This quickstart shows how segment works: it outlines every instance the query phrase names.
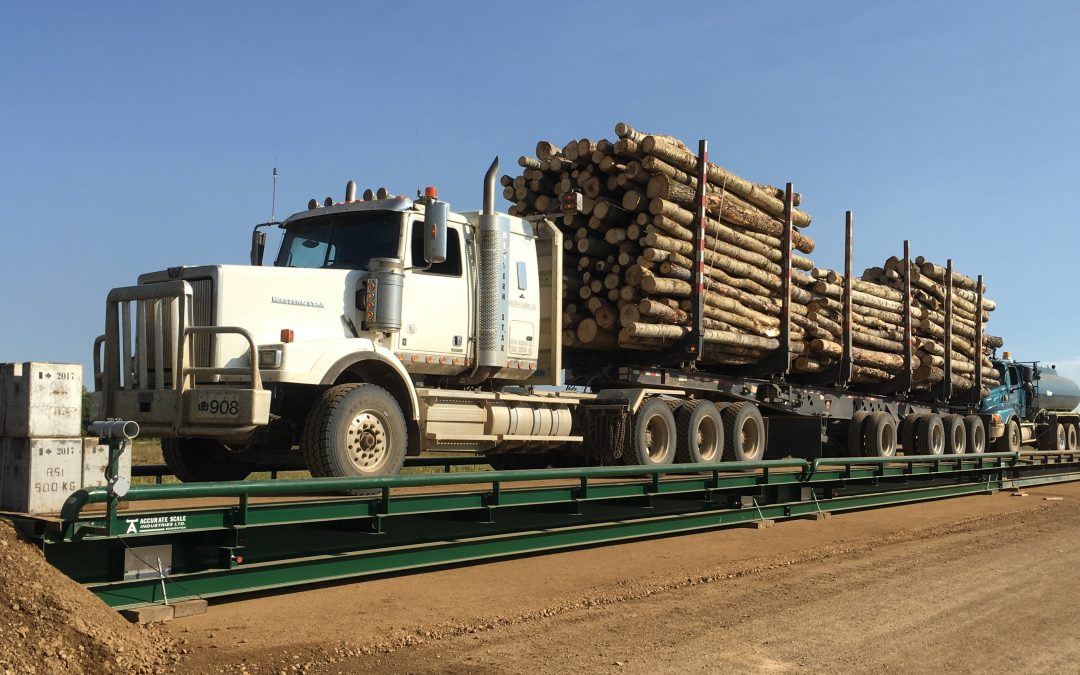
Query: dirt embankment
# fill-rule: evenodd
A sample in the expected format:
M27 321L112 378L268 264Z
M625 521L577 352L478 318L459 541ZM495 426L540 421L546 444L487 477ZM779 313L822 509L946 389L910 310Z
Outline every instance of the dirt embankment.
M173 642L156 627L142 627L130 624L116 612L47 563L39 550L20 539L10 522L0 520L0 673L15 675L33 674L164 673L181 658Z

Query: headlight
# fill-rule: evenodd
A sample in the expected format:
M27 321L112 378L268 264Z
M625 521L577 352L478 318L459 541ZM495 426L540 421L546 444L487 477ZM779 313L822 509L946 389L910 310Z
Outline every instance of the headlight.
M258 351L258 364L259 368L281 368L283 357L283 347L279 345L267 347L260 347Z

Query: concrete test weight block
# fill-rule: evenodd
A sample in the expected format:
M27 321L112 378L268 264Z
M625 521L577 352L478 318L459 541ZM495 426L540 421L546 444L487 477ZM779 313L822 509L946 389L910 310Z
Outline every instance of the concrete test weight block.
M104 486L108 484L105 475L109 459L109 445L101 444L98 438L83 438L82 443L82 464L81 487ZM131 476L132 449L130 441L119 457L118 476L123 477L130 483Z
M20 364L3 364L0 368L0 384L3 388L2 400L4 405L3 426L0 430L0 435L13 438L76 438L81 434L82 365L75 364L28 362Z
M83 442L81 438L51 438L7 438L0 447L3 456L0 477L2 484L2 509L24 513L54 513L59 511L64 502L71 493L81 488L83 463Z

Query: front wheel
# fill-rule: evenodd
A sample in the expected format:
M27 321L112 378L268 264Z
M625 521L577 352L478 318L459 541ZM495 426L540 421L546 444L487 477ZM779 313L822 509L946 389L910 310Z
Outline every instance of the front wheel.
M236 481L245 479L252 470L252 464L236 461L232 456L227 447L219 441L209 438L162 438L161 443L162 454L166 464L175 477L184 483L195 482Z
M1008 420L1004 433L996 442L995 449L1000 452L1019 452L1021 447L1021 431L1018 422L1013 418Z
M407 447L407 427L405 418L396 400L383 388L369 384L342 384L330 388L321 395L309 412L305 421L301 447L309 469L314 477L375 477L396 475L402 467ZM357 491L367 494L375 491Z

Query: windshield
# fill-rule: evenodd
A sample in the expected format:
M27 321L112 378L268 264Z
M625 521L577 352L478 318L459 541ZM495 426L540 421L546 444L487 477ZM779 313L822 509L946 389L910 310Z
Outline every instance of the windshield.
M337 268L367 270L371 258L399 258L399 247L401 214L397 212L374 211L333 214L309 218L287 228L275 266L287 267L324 268Z

